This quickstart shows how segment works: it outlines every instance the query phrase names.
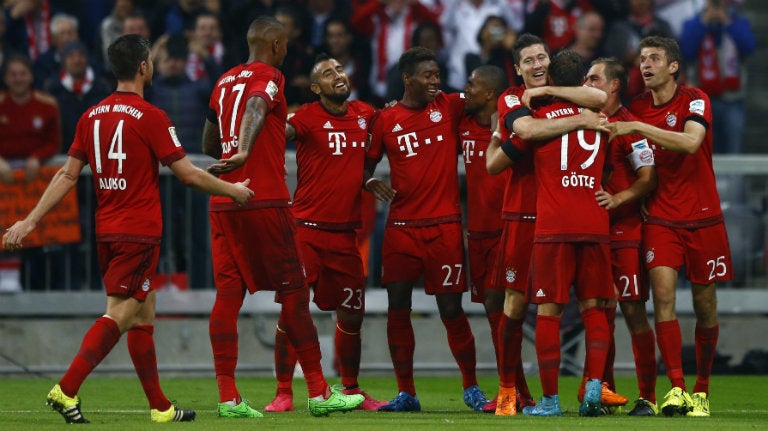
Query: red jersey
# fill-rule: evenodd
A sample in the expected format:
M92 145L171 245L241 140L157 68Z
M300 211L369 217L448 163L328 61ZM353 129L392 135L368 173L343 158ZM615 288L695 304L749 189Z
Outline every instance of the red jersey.
M491 137L490 127L478 124L474 117L466 115L462 117L459 129L460 137L462 143L467 185L467 199L468 221L467 225L469 232L500 232L502 228L501 210L504 190L509 176L508 170L499 175L489 175L486 168L485 156Z
M536 178L534 173L533 156L533 151L525 151L519 160L515 160L505 191L502 212L502 219L511 221L534 220L536 212ZM510 87L500 96L497 102L498 116L500 123L500 132L503 140L511 136L512 132L506 125L507 117L512 116L527 116L532 114L521 102L522 95L525 90L525 85L517 87ZM512 136L512 140L519 144L515 145L519 147L525 146L517 136Z
M185 153L177 137L173 124L163 111L147 102L136 93L124 92L115 92L84 113L78 122L73 143L68 155L90 164L98 205L96 211L96 241L123 241L159 243L162 232L162 219L159 195L159 162L167 166L184 157Z
M288 205L290 195L285 182L285 126L287 114L287 106L284 94L284 77L279 70L267 64L258 62L235 66L221 76L214 87L208 106L216 112L222 149L222 158L227 159L238 152L240 127L247 100L255 96L260 97L267 103L269 110L262 128L251 147L251 153L244 165L239 169L220 175L221 179L234 183L250 178L249 188L256 194L250 201L241 207L225 196L210 196L210 211L228 211L270 207L284 207Z
M567 47L575 39L575 30L578 19L585 12L593 10L593 6L589 0L577 0L575 1L549 1L547 4L548 11L543 20L542 31L542 38L550 49L554 52ZM531 13L533 8L538 7L538 1L529 2L527 13Z
M642 121L658 128L676 132L683 132L686 121L695 121L703 125L706 129L705 137L698 151L691 155L664 149L652 142L659 181L655 193L649 198L647 206L649 214L647 222L682 228L709 226L723 221L712 162L712 135L711 131L712 115L709 97L699 89L678 84L674 97L669 102L655 107L650 91L639 96L633 102L630 109Z
M609 144L605 163L606 175L603 186L608 193L615 194L630 187L637 179L636 171L642 167L649 166L654 166L654 154L644 136L636 134L615 137ZM609 212L611 241L614 248L628 247L640 247L642 236L641 200L619 206ZM627 108L623 106L610 117L608 121L636 121L637 119Z
M330 114L319 101L303 105L293 114L289 115L288 122L296 129L297 143L296 157L298 169L298 181L292 206L293 215L300 221L310 222L320 228L335 230L357 229L361 224L361 190L368 125L375 111L370 105L359 101L348 101L347 112L342 115Z
M47 159L58 153L61 142L61 132L60 115L58 105L54 97L44 92L33 90L31 98L27 103L21 104L16 103L6 91L0 92L0 157L7 159L25 159L31 157L35 157L39 159Z
M534 242L609 242L608 212L597 204L595 193L601 186L608 135L590 130L576 130L546 142L534 143L535 153L534 158L535 172L538 184L537 215ZM534 111L534 117L550 119L577 115L581 108L570 102L556 101Z
M410 109L400 103L382 110L374 117L371 127L371 142L367 157L379 161L386 152L389 161L391 185L397 192L390 206L388 219L391 224L406 226L415 224L423 226L461 220L457 167L460 148L457 133L460 120L463 115L464 99L462 93L446 94L442 92L423 109Z

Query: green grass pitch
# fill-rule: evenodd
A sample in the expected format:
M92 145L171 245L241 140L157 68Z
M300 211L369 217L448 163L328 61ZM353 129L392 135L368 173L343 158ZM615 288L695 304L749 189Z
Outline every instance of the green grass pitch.
M416 384L423 411L419 413L383 413L358 411L319 418L311 417L307 411L305 383L301 378L294 381L294 404L297 411L289 413L267 413L263 419L221 419L216 417L217 389L214 377L204 378L160 377L167 397L177 401L180 408L197 410L197 421L190 423L150 424L147 403L136 377L107 378L95 375L87 379L80 392L84 416L92 422L81 426L90 431L105 430L155 430L165 427L176 430L231 431L235 430L366 431L423 430L565 430L618 430L627 431L688 430L703 431L768 430L768 376L713 376L711 383L711 402L712 416L708 418L665 417L643 418L629 417L624 413L596 418L582 418L578 416L578 405L575 394L579 379L572 377L560 377L561 406L565 412L562 418L499 417L472 411L463 404L460 377L417 377ZM0 429L5 431L28 430L61 430L65 424L61 416L45 405L45 395L56 381L42 378L3 378L0 389ZM274 393L275 384L273 378L239 378L238 387L259 411L270 401ZM397 393L394 377L361 377L361 386L376 398L389 399ZM633 400L637 391L634 378L621 376L617 382L619 391ZM488 376L480 378L480 385L492 396L498 381ZM660 399L669 388L666 378L660 375L656 394ZM540 395L539 379L531 377L529 383L535 397ZM692 386L694 377L688 376L687 381ZM334 377L329 383L339 383Z

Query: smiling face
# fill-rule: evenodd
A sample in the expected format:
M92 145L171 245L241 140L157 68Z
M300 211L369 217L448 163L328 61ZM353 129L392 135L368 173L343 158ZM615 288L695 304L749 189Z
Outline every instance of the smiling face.
M406 75L404 81L406 91L413 100L425 104L432 102L439 92L440 80L440 76L439 67L436 61L431 60L420 62L416 64L413 75Z
M317 63L313 69L311 75L311 79L312 83L310 89L315 93L336 103L342 103L349 97L351 90L348 78L341 64L336 59L329 59Z
M642 47L640 54L640 69L643 80L645 84L646 88L652 89L659 88L667 84L674 79L673 75L679 68L678 62L669 62L665 50L659 47Z
M550 62L550 57L543 45L539 44L535 44L520 50L520 62L515 67L517 74L521 77L528 88L534 88L547 85L547 72Z

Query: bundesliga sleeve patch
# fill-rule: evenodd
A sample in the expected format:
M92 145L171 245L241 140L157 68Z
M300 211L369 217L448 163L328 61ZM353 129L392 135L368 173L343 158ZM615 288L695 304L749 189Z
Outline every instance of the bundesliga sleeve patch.
M176 147L180 147L182 146L180 142L176 133L175 127L169 127L168 130L170 136Z
M277 94L279 90L277 85L272 81L268 81L265 91L270 97L273 101L275 99L274 98Z
M705 103L703 99L698 99L691 101L689 105L689 111L692 113L700 115L704 115L705 107Z
M519 98L515 95L506 95L504 99L505 103L508 108L512 108L516 106L520 106L521 104Z

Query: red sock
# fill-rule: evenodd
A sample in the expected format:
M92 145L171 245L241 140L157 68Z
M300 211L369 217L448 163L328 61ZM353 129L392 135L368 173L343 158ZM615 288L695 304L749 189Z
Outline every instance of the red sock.
M655 326L658 346L666 369L666 373L671 383L672 387L679 387L685 391L686 389L682 366L682 346L681 333L678 320L672 320L663 322L656 322Z
M655 390L657 371L656 354L656 342L653 330L649 329L648 331L637 334L632 334L632 344L635 361L640 397L644 398L654 403L656 403Z
M295 350L303 371L308 390L309 397L313 398L325 394L328 386L323 374L321 363L321 353L316 328L312 320L309 310L309 287L280 292L280 299L282 306L279 320L285 325L283 328Z
M387 338L389 346L390 354L398 384L398 390L401 392L406 392L412 395L416 395L413 373L413 361L415 346L415 338L410 316L412 310L397 310L389 309L387 321Z
M500 386L507 388L516 387L518 378L517 372L521 361L521 354L523 334L523 319L512 319L504 315L501 325L500 342L500 365L499 369L500 379Z
M535 342L543 395L550 396L558 394L558 379L561 357L560 323L561 317L538 315L536 325L536 338Z
M281 327L283 322L278 322L275 335L275 343L274 354L275 368L277 383L277 394L282 394L293 395L292 388L293 377L297 360L297 355L285 331Z
M79 350L66 372L59 383L65 395L73 397L77 394L81 385L85 379L90 373L104 358L112 349L120 338L121 334L116 322L110 318L103 316L96 320L84 337Z
M239 402L240 398L235 379L235 370L238 359L238 330L237 321L244 297L244 291L241 287L228 289L219 287L209 321L209 336L212 347L214 364L219 394L219 402L227 402L232 401Z
M597 307L593 307L582 312L581 314L585 329L585 343L588 368L585 371L585 375L590 379L603 379L603 372L605 368L606 358L609 346L609 336L606 315L603 309Z
M497 370L500 370L501 363L500 362L500 339L501 327L504 315L502 310L495 312L487 313L487 318L489 322L490 329L492 342L494 347L494 351L497 365Z
M719 325L709 328L700 327L697 323L695 330L695 342L697 365L697 376L694 388L694 393L701 392L708 394L709 380L713 365L719 334Z
M610 389L615 392L616 388L614 374L614 366L616 349L614 333L615 329L616 307L612 306L604 309L608 326L609 344L606 356L605 366L602 380L607 383Z
M518 361L516 376L516 381L515 383L516 389L521 399L533 399L532 395L528 386L522 360Z
M477 384L476 369L476 352L474 338L471 328L465 313L462 312L458 317L449 320L445 319L441 319L447 333L448 344L462 375L463 388L466 389Z
M346 387L353 387L358 385L358 378L360 366L361 350L361 337L360 333L362 322L346 322L338 319L335 334L335 344L336 356L339 361L339 370L342 384Z
M149 403L150 409L156 409L161 411L165 411L169 408L171 404L164 394L160 386L155 347L153 336L154 325L140 325L134 327L127 332L127 346L136 372Z

